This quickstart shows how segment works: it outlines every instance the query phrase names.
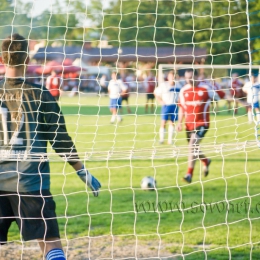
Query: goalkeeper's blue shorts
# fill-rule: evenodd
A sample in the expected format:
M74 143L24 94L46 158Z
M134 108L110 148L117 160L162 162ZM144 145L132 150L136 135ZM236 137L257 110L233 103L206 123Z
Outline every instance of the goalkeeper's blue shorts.
M23 238L25 241L37 239L44 239L49 238L60 237L56 215L55 210L56 206L51 194L48 190L41 190L43 191L24 192L18 194L15 192L0 191L0 244L5 244L7 240L7 236L9 228L12 222L16 221L21 233Z

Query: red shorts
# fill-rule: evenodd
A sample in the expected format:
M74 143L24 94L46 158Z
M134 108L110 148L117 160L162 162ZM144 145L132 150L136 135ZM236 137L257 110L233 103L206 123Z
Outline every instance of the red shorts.
M238 98L242 98L244 96L243 93L242 89L230 89L230 93L231 97Z

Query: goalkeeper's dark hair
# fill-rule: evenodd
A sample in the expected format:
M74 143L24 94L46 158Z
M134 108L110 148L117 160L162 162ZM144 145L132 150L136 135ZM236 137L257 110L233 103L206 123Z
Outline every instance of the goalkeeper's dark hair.
M10 67L15 67L25 65L26 60L28 56L28 41L22 36L18 34L12 34L5 39L3 40L1 48L2 54L2 62L6 65Z

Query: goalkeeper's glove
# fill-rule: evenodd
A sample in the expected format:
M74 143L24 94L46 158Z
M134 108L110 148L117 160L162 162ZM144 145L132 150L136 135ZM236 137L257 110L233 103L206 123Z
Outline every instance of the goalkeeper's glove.
M98 196L99 192L99 188L101 188L101 184L100 183L95 177L91 175L89 171L83 166L82 169L77 171L77 174L84 183L93 191L93 195L96 197Z

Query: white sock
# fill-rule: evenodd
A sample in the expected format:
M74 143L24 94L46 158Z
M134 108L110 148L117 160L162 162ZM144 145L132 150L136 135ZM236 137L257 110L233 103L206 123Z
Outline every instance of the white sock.
M248 111L248 122L251 123L253 119L253 116L251 111Z
M112 115L111 120L111 122L115 122L116 116L114 115Z
M159 132L159 141L162 142L164 141L164 135L165 131L163 127L160 127Z
M117 115L117 120L119 123L122 119L123 118L119 115Z
M260 123L260 113L258 112L257 111L256 118L258 123Z
M174 126L173 125L169 125L168 130L168 144L172 144L172 140L173 134L175 130Z

